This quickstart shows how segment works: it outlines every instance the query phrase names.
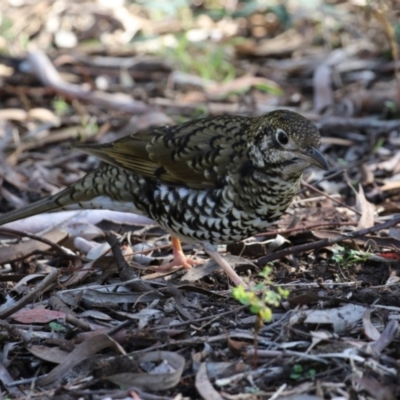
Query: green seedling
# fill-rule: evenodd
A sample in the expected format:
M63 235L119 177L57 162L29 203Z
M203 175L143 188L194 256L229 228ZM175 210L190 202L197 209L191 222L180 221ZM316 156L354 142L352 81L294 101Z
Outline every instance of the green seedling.
M70 112L71 108L68 103L64 100L59 98L53 101L52 106L56 115L58 116L62 116L66 115Z
M272 269L268 266L258 275L265 279L255 286L246 289L241 285L231 290L234 298L244 305L249 306L251 312L256 315L254 343L255 350L254 365L256 368L257 362L258 333L265 322L270 322L273 317L271 307L278 307L282 300L288 298L290 291L279 287L275 289L271 289L273 282L271 278Z
M340 266L348 266L360 262L366 261L370 257L370 253L358 251L358 250L347 249L342 246L337 246L332 250L333 254L332 259Z
M265 267L263 271L258 275L265 279L264 281L246 290L242 285L231 290L234 298L244 305L249 306L250 310L253 314L256 314L261 323L266 322L270 322L272 319L272 311L270 307L278 307L281 301L289 296L289 291L278 286L275 291L269 287L274 284L271 279L271 275L272 269L269 267Z
M316 370L314 369L304 369L302 365L300 364L294 364L293 367L292 371L293 371L290 375L291 380L296 380L308 378L313 378L316 374Z
M278 286L275 290L269 288L273 285L271 278L272 269L269 267L265 267L263 271L258 275L265 279L264 281L251 288L247 289L240 285L232 290L233 297L244 305L249 306L251 312L256 314L261 323L266 322L270 322L272 319L272 311L270 307L278 307L281 301L289 296L289 291Z

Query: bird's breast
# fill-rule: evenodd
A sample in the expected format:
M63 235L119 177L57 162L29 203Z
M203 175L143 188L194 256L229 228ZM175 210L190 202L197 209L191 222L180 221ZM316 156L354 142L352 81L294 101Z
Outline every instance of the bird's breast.
M289 205L298 189L298 185L292 182L280 183L270 180L262 185L257 182L247 182L244 186L242 181L234 185L227 185L218 189L197 189L173 187L159 183L154 193L154 197L149 204L149 215L162 226L179 237L190 241L216 244L242 240L264 230L270 223L279 218Z

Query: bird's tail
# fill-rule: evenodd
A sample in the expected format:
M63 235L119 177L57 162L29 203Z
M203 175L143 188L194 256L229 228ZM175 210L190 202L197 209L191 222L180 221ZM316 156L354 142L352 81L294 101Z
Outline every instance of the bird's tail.
M60 210L94 209L105 208L110 210L127 211L142 214L141 210L135 208L135 195L142 189L136 185L136 180L130 180L131 175L128 171L103 163L100 167L89 173L69 187L56 194L25 207L5 214L0 217L0 226L4 224L45 212Z
M73 198L73 187L69 187L54 195L38 201L23 208L12 211L0 216L0 226L14 221L32 216L38 214L46 212L54 211L60 209L64 209L68 206L76 203L78 201Z

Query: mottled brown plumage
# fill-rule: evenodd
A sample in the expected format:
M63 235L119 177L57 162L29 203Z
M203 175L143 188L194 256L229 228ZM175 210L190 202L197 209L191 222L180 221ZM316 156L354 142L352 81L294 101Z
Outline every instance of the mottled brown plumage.
M70 187L55 195L22 209L11 212L0 217L0 225L36 214L57 209L100 208L131 212L149 216L177 238L194 243L201 243L205 249L227 272L236 284L243 282L216 252L216 244L242 240L263 230L286 210L298 190L304 169L312 164L327 169L326 159L317 151L321 138L316 127L310 121L296 113L284 110L279 110L257 118L233 116L220 116L196 120L179 125L138 132L109 144L80 146L81 150L100 158L104 163Z

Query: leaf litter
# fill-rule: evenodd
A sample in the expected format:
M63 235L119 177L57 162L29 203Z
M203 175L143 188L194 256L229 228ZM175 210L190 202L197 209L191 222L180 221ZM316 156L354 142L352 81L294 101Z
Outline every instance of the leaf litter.
M61 395L77 398L192 399L323 399L345 398L398 399L399 339L400 205L399 152L400 148L399 89L394 29L399 2L329 1L317 8L304 2L266 6L257 1L215 2L215 10L206 2L165 2L165 9L156 8L152 2L3 2L0 7L8 22L2 25L0 68L2 108L0 115L0 213L19 207L62 189L96 166L98 160L70 150L72 142L107 142L138 130L219 113L257 115L282 107L294 109L314 121L322 131L322 150L331 165L330 172L306 171L303 187L287 213L267 231L242 243L221 246L220 251L250 283L260 281L256 274L269 262L272 266L274 283L290 290L290 298L273 310L273 321L260 329L255 348L255 316L232 299L228 281L201 250L184 244L184 251L206 261L191 271L156 272L156 267L169 260L171 249L166 233L146 218L103 210L64 212L37 216L0 228L0 328L1 336L0 391L9 398L56 398Z

